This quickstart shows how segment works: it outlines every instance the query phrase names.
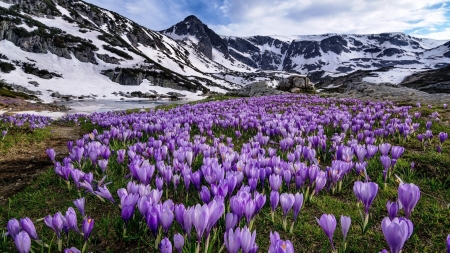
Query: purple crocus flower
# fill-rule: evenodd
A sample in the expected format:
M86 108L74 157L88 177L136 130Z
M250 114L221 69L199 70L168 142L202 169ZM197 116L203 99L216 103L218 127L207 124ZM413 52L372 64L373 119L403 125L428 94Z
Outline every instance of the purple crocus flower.
M31 245L31 241L30 237L28 233L24 231L20 231L14 238L14 241L17 249L19 253L26 253L30 252Z
M387 156L391 147L391 144L387 143L384 143L379 145L379 149L380 153L384 156Z
M106 185L101 185L103 186L99 186L97 191L95 191L95 194L100 197L107 199L114 203L116 203L115 202L110 192L107 188Z
M171 209L167 207L165 207L159 216L159 220L164 232L165 233L167 234L169 229L172 224L174 219L174 215Z
M272 212L271 213L272 217L272 221L274 221L274 214L275 210L278 205L280 197L279 192L277 191L271 191L270 196L270 203Z
M128 222L132 217L134 213L135 206L129 205L122 205L121 214L121 216L125 223L129 223Z
M386 205L386 207L388 211L389 218L392 220L397 216L399 210L399 206L398 201L393 202L389 201L388 201Z
M64 253L81 253L81 251L74 247L70 247L72 248L68 248L64 250Z
M60 234L63 228L64 223L63 220L62 214L59 212L58 212L52 217L51 215L47 215L44 219L44 223L50 228L54 230L59 240L60 237Z
M295 222L299 214L302 207L304 198L303 199L303 194L296 193L294 197L295 198L293 206L294 213L293 222Z
M211 195L210 191L206 186L202 186L202 190L200 192L200 197L202 201L206 204L208 204L209 203L211 199Z
M293 194L287 193L282 193L280 196L280 203L283 211L284 217L285 219L287 215L287 214L292 207L295 201L295 198Z
M448 135L448 133L444 132L440 132L439 134L439 138L441 145L446 139L447 141Z
M353 188L354 192L354 193L359 201L360 200L364 205L366 215L368 215L370 206L376 195L378 191L378 186L376 183L372 182L366 182L364 183L360 181L356 181Z
M84 216L85 210L85 199L83 196L82 198L74 200L73 202L74 204L77 208L81 214L83 216Z
M386 155L382 155L381 157L380 155L380 160L385 171L389 171L387 170L389 169L391 165L391 161L390 157Z
M159 213L158 208L154 207L150 208L150 210L148 210L146 217L146 222L148 227L154 236L156 237L157 233L158 233L159 219L158 220Z
M227 249L229 253L238 253L239 250L241 246L241 232L239 227L234 230L233 229L229 229L224 235L224 242Z
M251 233L251 231L245 226L241 231L241 245L242 253L251 253L256 252L258 247L257 246L255 242L256 236L256 230Z
M401 183L398 189L398 198L400 202L405 213L406 219L410 217L412 211L418 202L420 198L420 192L419 187L412 183Z
M281 186L282 180L281 176L274 174L273 174L269 176L269 183L272 191L278 191Z
M48 150L47 148L46 153L52 162L55 162L55 158L56 154L55 150L52 148L49 149Z
M69 229L78 232L79 230L77 224L77 218L75 210L71 207L70 206L66 212L65 218L65 222L68 230Z
M447 245L447 253L450 253L450 233L447 237L446 243Z
M391 154L392 158L393 159L397 160L403 153L405 149L403 147L397 146L393 146L391 150Z
M177 233L175 233L173 239L174 243L174 247L178 253L181 253L185 242L184 239L184 238L181 234Z
M124 162L126 150L122 149L121 149L117 151L117 160L119 164L120 164Z
M98 161L98 164L100 168L102 171L102 173L105 173L108 163L108 160L102 159Z
M31 239L36 240L38 240L38 236L34 225L32 221L27 217L20 219L20 225L24 231L26 231L31 238Z
M391 221L389 217L385 217L382 222L382 230L385 238L390 248L390 253L400 253L406 241L411 235L413 231L413 226L411 222L407 219L401 218L395 218Z
M159 245L160 252L163 253L170 253L174 252L172 250L172 245L170 241L166 236L164 239L162 239Z
M9 235L14 239L16 235L20 232L20 225L18 220L14 218L13 218L8 221L7 226L8 235Z
M85 241L87 241L88 240L91 233L93 229L94 225L94 219L90 218L92 217L88 217L83 220L82 229Z
M349 216L345 216L341 215L340 220L341 227L344 240L345 242L347 234L349 230L351 223L351 218Z
M323 189L325 185L327 180L326 176L326 172L324 171L320 171L317 175L315 179L315 183L314 194L318 194L318 192L319 192Z
M268 253L294 253L295 251L292 242L288 240L284 241L285 240L277 240L277 241L269 246L269 248Z
M238 216L236 214L232 213L227 213L225 217L225 225L226 231L229 231L230 229L234 229L237 224L238 220Z
M316 218L316 220L323 230L328 238L332 247L333 251L335 250L333 242L333 235L336 228L336 220L334 215L332 214L323 214L320 219L320 220Z

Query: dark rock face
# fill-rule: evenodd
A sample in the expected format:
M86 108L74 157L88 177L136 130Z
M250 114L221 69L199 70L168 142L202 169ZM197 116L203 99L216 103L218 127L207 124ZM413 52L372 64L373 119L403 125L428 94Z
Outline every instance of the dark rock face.
M432 70L416 73L405 78L400 84L400 85L416 89L430 93L450 93L450 65L439 69Z
M167 29L160 32L167 34L174 33L178 35L190 35L194 36L199 39L198 46L198 50L211 60L212 58L212 48L214 47L225 55L225 59L229 57L228 47L224 40L212 30L210 29L204 24L195 16L192 15L187 17L181 22Z
M335 53L337 54L342 54L340 53L345 52L349 53L351 51L346 48L348 44L347 41L340 36L334 36L323 40L320 42L320 46L322 50L322 51L326 53L330 51Z
M123 68L115 68L117 69L103 71L103 75L107 76L111 81L124 85L137 86L141 84L144 79L148 80L157 86L171 88L181 90L185 90L195 92L201 87L203 92L209 91L197 84L193 83L186 79L180 76L173 76L168 73L152 70L141 69Z
M97 54L97 57L107 63L115 64L120 65L120 63L119 59L118 59L114 57L112 57L106 54Z
M383 56L391 57L395 55L397 55L405 53L407 51L395 48L389 48L387 49L386 49L376 57L385 57Z

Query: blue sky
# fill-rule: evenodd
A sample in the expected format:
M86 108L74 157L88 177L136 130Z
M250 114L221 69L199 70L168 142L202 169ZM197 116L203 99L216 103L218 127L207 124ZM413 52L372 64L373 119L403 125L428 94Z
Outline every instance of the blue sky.
M165 29L181 21L188 15L195 15L211 28L221 35L239 36L264 35L299 35L333 33L349 33L364 34L388 32L404 32L413 36L445 40L450 40L450 0L85 0L85 1L116 12L129 18L142 25L154 30L160 30Z

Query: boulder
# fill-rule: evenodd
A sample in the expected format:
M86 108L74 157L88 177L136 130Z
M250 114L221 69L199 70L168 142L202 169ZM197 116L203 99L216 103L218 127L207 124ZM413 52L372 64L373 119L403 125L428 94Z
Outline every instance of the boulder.
M282 80L277 87L278 90L284 91L288 91L294 93L298 93L303 90L304 91L309 91L314 90L314 86L312 82L310 82L309 78L305 76L293 75Z

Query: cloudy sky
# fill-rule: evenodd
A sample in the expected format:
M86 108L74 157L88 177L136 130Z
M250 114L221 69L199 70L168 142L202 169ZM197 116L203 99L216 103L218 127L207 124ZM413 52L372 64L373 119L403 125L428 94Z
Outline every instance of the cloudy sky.
M414 36L445 40L450 40L450 0L85 0L85 1L116 12L129 18L153 30L160 30L165 29L181 21L188 15L195 15L220 35L248 36L253 35L301 35L331 33L352 33L361 34L391 32L403 32Z

